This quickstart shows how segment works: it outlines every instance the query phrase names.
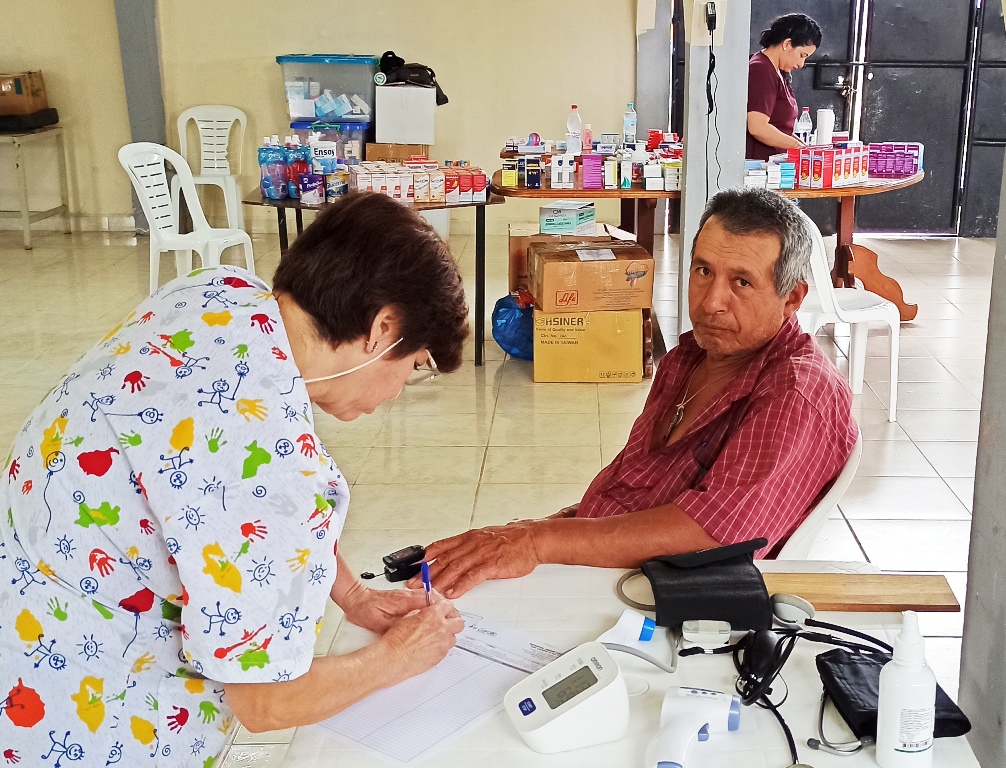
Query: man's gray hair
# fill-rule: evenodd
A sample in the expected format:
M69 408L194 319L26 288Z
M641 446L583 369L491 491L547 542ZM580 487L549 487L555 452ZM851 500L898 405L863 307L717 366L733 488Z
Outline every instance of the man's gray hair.
M800 282L806 282L810 267L810 259L813 242L803 217L795 205L777 193L767 190L752 189L748 190L725 190L711 197L699 222L699 228L692 245L693 255L699 234L710 217L715 216L727 232L734 235L757 234L768 234L777 236L781 244L780 253L774 267L773 278L776 291L780 297L786 297Z

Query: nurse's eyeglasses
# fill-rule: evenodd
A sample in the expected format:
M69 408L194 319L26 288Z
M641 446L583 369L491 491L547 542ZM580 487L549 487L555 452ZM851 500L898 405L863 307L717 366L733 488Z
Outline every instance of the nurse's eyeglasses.
M439 370L431 353L427 351L428 361L424 364L417 364L407 383L410 385L414 385L430 381L440 374Z

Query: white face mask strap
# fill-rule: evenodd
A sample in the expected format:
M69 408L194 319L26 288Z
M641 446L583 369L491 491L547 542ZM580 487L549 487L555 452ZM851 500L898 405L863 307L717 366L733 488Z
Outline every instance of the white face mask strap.
M323 377L308 379L304 380L304 384L309 384L333 379L353 373L375 362L389 352L396 346L402 342L404 338L400 338L375 356L367 361L342 372Z

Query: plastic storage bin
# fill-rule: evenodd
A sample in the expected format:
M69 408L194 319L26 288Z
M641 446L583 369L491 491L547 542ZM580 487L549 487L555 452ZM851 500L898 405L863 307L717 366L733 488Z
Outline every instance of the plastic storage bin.
M277 62L281 65L290 118L292 121L315 120L346 122L372 122L375 94L374 76L380 66L378 57L356 55L292 54L276 57Z
M337 157L348 165L355 165L364 159L364 151L370 126L370 122L345 122L333 123L302 121L297 121L290 124L291 129L299 137L302 144L307 146L311 133L319 133L322 141L335 142L337 146Z

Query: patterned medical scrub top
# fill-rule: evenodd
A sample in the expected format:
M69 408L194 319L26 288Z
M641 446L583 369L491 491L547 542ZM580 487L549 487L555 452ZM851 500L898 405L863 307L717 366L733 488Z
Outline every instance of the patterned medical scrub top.
M315 433L308 394L294 362L277 304L266 283L242 269L224 267L194 272L159 289L75 365L24 423L0 476L0 751L1 764L74 768L89 766L212 766L234 721L221 684L286 681L307 673L336 570L336 548L349 500L347 484Z

